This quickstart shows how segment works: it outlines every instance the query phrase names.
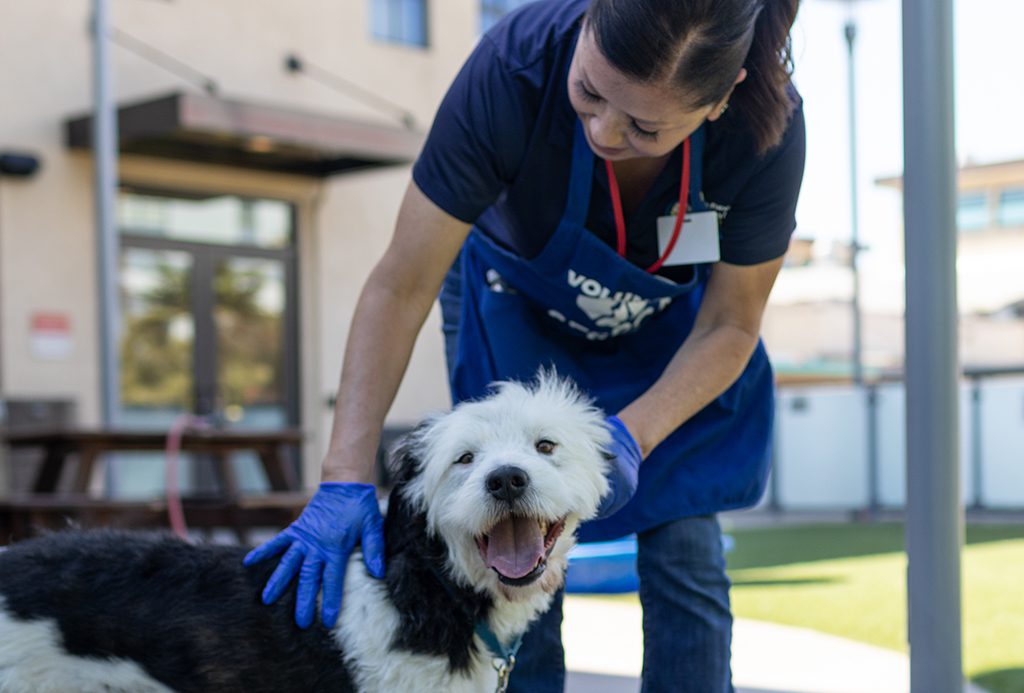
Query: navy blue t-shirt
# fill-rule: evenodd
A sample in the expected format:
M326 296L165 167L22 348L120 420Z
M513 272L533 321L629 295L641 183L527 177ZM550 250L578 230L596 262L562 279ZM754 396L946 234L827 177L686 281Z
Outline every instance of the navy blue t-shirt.
M500 244L529 259L537 255L554 232L565 206L576 115L570 104L566 85L569 67L588 0L549 0L528 5L510 14L484 35L446 94L413 171L413 179L423 193L450 216L474 224ZM804 166L805 134L801 100L794 90L795 109L781 144L759 157L752 136L738 128L729 111L716 121L706 123L702 194L705 202L719 213L722 261L747 266L782 256L795 226L795 209ZM681 148L676 149L639 207L627 220L627 259L644 267L657 260L656 218L669 213L678 199ZM615 226L605 167L596 166L586 227L614 247Z

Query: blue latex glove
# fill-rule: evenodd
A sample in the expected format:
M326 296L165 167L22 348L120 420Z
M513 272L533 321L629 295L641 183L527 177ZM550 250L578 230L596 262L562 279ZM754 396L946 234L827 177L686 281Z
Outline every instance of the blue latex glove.
M346 568L349 558L357 543L361 542L364 562L370 574L377 578L384 577L384 551L383 522L373 485L358 483L323 482L297 520L271 540L249 552L244 559L244 565L249 566L285 552L262 594L263 604L271 604L283 594L294 577L299 575L295 611L295 621L303 630L311 625L315 617L317 594L323 589L321 604L321 620L326 627L333 627L339 617Z
M602 498L597 515L597 519L603 519L614 514L631 499L636 490L638 481L638 471L642 458L640 447L621 420L616 416L606 417L605 423L612 435L612 439L607 449L610 465L607 475L610 487L609 492Z

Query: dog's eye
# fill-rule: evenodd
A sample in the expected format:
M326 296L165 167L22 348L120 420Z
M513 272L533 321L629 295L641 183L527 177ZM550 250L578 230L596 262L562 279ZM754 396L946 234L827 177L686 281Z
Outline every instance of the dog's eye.
M537 451L546 455L552 454L557 446L557 443L543 438L542 440L538 441L535 446Z
M473 461L474 455L470 452L466 452L459 457L454 463L464 465L469 464Z

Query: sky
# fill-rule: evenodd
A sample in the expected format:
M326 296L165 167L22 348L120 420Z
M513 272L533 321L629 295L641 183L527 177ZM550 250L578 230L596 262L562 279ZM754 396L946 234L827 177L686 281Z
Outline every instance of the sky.
M806 170L798 208L796 238L814 239L817 254L824 254L836 243L848 243L851 232L847 50L843 26L851 15L856 25L855 61L859 214L859 241L868 248L860 255L862 306L888 312L901 310L904 293L902 270L902 200L898 190L877 185L876 180L903 174L902 41L902 0L803 0L793 32L794 80L804 99L808 146ZM1024 26L1024 0L954 0L955 118L958 162L979 164L1024 159L1024 61L1021 50L1020 26ZM818 271L805 273L784 272L773 293L773 301L805 300L809 295L847 299L852 291L848 273ZM960 277L961 304L976 281Z
M850 179L846 44L842 30L851 4L845 0L803 0L793 34L795 70L793 78L804 98L808 137L807 169L798 210L798 237L818 239L823 246L834 240L845 241L850 235ZM1024 26L1024 0L956 0L955 5L955 80L957 155L959 162L986 163L1024 158L1024 61L1022 57L1020 27ZM875 180L903 173L902 106L901 0L855 0L852 15L857 26L855 54L861 240L877 253L888 254L899 248L902 210L897 191L877 186Z

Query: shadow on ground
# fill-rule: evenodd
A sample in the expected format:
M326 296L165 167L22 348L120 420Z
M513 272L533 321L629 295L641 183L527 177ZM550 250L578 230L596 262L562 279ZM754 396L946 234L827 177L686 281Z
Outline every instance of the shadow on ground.
M732 576L731 581L732 587L789 587L813 585L826 585L838 583L840 580L834 577L798 578L788 579L748 579Z
M640 683L639 678L605 675L583 672L568 672L566 682L565 693L635 693L639 691ZM741 687L736 689L736 693L788 693L775 689Z
M726 530L735 540L734 548L728 555L729 570L778 566L798 563L901 552L905 550L903 523L851 523L842 525L832 524L769 527ZM1024 524L1011 525L983 525L967 526L966 543L970 545L1010 539L1024 539Z
M583 672L568 672L565 689L565 693L636 693L639 689L639 679L630 677L606 675Z
M1024 668L1014 668L990 671L973 677L971 681L986 690L995 693L1024 693Z

